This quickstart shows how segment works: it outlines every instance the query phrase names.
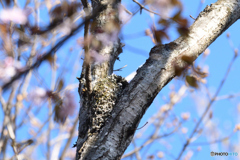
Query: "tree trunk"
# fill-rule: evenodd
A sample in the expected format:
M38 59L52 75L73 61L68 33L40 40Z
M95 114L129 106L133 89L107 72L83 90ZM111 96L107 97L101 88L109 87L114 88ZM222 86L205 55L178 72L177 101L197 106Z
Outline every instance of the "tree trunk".
M181 58L184 56L190 57L194 61L208 46L240 17L240 0L218 0L217 2L207 7L200 13L198 17L189 29L188 35L180 37L171 43L162 45L157 45L151 49L149 56L144 65L137 70L137 74L129 84L120 76L112 75L114 63L121 51L122 44L119 39L110 45L101 46L98 50L100 55L109 55L109 60L100 64L97 64L90 60L90 54L88 53L92 46L85 46L85 58L80 79L79 92L81 100L81 105L79 115L79 134L77 142L77 150L76 159L92 160L109 159L115 160L120 159L126 149L131 141L138 125L143 115L154 99L164 86L176 76L176 68L185 68L188 64ZM93 21L91 25L91 33L96 39L99 31L106 32L105 25L111 22L120 23L117 17L118 4L120 0L112 2L107 2L107 6ZM100 0L92 0L93 9L100 5L104 5L105 2Z

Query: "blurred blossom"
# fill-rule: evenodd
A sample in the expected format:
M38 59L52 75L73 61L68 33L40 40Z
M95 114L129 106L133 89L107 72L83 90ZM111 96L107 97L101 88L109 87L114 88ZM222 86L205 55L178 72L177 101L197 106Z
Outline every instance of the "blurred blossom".
M208 56L210 53L210 49L208 47L203 53L204 56Z
M181 116L183 120L188 120L190 117L190 113L188 112L184 112L186 113L182 113Z
M169 128L173 127L173 124L169 122L167 122L166 125L167 128Z
M77 44L82 47L84 47L84 45L88 45L91 44L91 43L93 39L92 35L87 35L89 36L85 39L82 37L78 38L77 40Z
M74 94L69 91L67 91L64 93L62 107L59 113L59 116L63 118L64 118L70 115L73 115L75 110L76 106L74 98Z
M169 110L169 106L167 105L165 105L161 107L160 111L163 112L167 112Z
M157 153L157 156L160 158L164 158L164 153L161 151Z
M24 95L25 94L18 94L17 97L16 97L19 102L20 102L25 98Z
M234 49L235 57L239 56L238 55L238 49L236 48Z
M97 52L97 51L90 49L89 52L89 54L91 58L93 61L93 62L98 63L102 63L108 60L109 58L110 57L106 55L102 55L98 53Z
M10 78L14 76L17 72L17 71L21 69L21 64L20 62L15 60L11 57L6 57L3 62L0 62L0 80L4 82L6 82L10 80Z
M31 100L35 105L40 105L46 100L48 96L48 92L47 90L43 88L38 87L33 90L31 90L28 97L30 101Z
M8 57L4 59L4 62L5 66L12 66L12 65L14 61L15 60L11 57Z
M201 151L202 149L201 145L200 147L199 145L197 148L197 151Z
M240 131L240 124L237 124L235 127L234 131Z
M8 66L10 67L6 67L4 71L5 76L8 77L13 77L16 73L16 71L14 67L12 66Z
M17 24L26 24L27 22L27 18L30 13L30 9L23 10L19 8L12 8L10 9L3 9L0 13L0 20L5 23L7 23L11 21Z
M129 20L131 16L127 13L124 6L120 4L119 6L118 4L119 18L124 25L128 20Z
M183 134L186 134L188 131L189 130L185 127L184 126L181 130Z
M71 33L72 29L74 29L75 26L73 22L72 24L72 22L68 17L66 20L65 19L63 23L60 27L60 32L61 32L65 35L69 35Z
M175 118L172 122L173 126L175 126L179 125L179 122L177 118Z
M118 32L117 30L115 31L111 32L113 33L109 33L103 32L105 33L100 33L96 34L96 39L100 41L101 41L102 45L105 46L113 45L113 43L115 43L118 39Z
M204 70L202 72L206 74L209 74L209 66L208 65L204 65L202 70Z
M183 159L184 160L190 160L193 155L193 151L190 150L190 152L189 150Z
M173 8L174 7L171 2L170 0L146 0L146 4L148 4L150 8L151 9L159 11L163 19L164 18L168 18L168 16Z

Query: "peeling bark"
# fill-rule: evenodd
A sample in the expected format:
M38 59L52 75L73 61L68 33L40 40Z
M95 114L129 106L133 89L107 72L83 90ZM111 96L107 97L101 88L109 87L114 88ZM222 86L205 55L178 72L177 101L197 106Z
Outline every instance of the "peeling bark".
M79 137L77 143L77 155L76 159L87 159L91 160L98 159L111 159L113 160L120 159L126 149L132 140L134 133L143 115L156 96L166 84L174 78L176 74L175 69L175 65L182 66L188 65L180 58L183 56L191 57L195 60L208 46L230 26L240 18L240 0L218 0L217 2L205 8L199 15L196 20L189 29L189 33L187 36L183 36L168 44L158 45L152 48L144 65L137 70L137 73L133 80L128 84L120 77L114 77L113 83L109 89L103 88L109 91L116 89L123 84L125 86L113 93L117 95L111 110L105 118L103 124L100 125L98 130L91 133L92 123L93 116L91 110L93 106L98 107L98 104L94 103L95 99L92 94L88 98L83 90L85 86L84 74L85 74L84 65L79 89L79 93L81 98L81 106L79 116ZM91 72L93 80L92 87L96 87L100 79L108 81L111 76L116 58L121 53L120 40L117 45L110 47L110 52L102 50L101 54L107 54L111 55L110 61L104 63L100 65L91 65ZM103 14L97 17L99 24L105 23L104 14L108 12L108 8ZM117 3L113 5L108 5L110 10L117 9L116 4L120 2L118 0ZM95 0L93 5L101 5L100 1ZM121 85L116 82L120 80ZM109 104L107 101L105 105Z

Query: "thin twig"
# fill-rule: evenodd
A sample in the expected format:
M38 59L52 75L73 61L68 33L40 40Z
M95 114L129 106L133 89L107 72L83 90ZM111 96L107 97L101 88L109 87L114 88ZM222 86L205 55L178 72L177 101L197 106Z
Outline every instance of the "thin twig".
M196 20L191 14L190 17L194 20Z
M220 100L229 99L233 98L238 97L240 96L240 93L236 94L225 95L217 97L216 98L215 100L217 101Z
M229 139L234 135L234 133L233 131L230 135L223 138L208 142L203 142L188 144L191 146L198 146L207 145L219 143Z
M146 126L148 123L147 121L142 127L135 129L138 130L139 130Z
M89 21L85 23L84 30L84 39L85 43L84 48L85 54L85 60L83 65L85 66L82 66L86 68L85 78L86 80L86 86L89 94L91 94L92 89L91 84L92 79L91 76L91 67L90 60L89 47L89 43L86 43L88 41L89 33L89 29L90 23ZM90 11L88 10L90 9L86 9L86 12Z
M23 113L25 114L21 117L23 117L21 121L19 119L20 123L17 125L16 129L17 128L23 127L21 126L28 120L29 116L28 115L30 111L31 111L34 106L33 105L29 105L29 107L25 109Z
M3 141L6 141L2 143L0 147L1 147L1 154L4 156L1 158L5 159L6 153L6 147L8 143L7 142L9 138L8 136L4 136L4 132L6 128L9 132L9 125L12 124L11 119L12 121L11 117L12 103L14 97L18 86L17 85L13 85L13 87L9 97L7 103L5 107L5 110L3 110L4 114L3 123L3 125L1 133L1 139L3 139ZM11 127L12 129L12 126Z
M112 71L122 71L123 68L127 67L127 65L124 66L118 69Z
M5 8L4 4L3 4L2 0L0 0L0 2L3 8Z
M146 8L144 8L146 7L137 1L135 0L132 1L139 5L141 11L143 9L151 13L161 16L160 14L150 10Z
M74 132L76 127L78 123L78 117L76 117L76 120L75 118L73 126L70 132L70 137L69 137L67 142L61 154L59 159L62 160L64 159L67 149L69 149L69 146L74 135Z
M158 136L155 137L153 136L147 140L144 144L137 148L136 148L132 151L122 156L122 158L125 158L132 155L133 154L139 151L146 146L152 143L157 139L159 139L167 137L171 135L176 132L181 125L178 126L172 131L168 133Z
M210 102L209 102L207 107L199 120L194 128L193 132L192 132L187 140L184 145L177 159L178 160L180 160L181 157L184 152L189 144L190 144L193 137L196 132L197 132L200 125L203 120L207 114L213 103L216 99L216 98L218 95L223 86L223 85L225 82L228 76L232 66L237 57L235 54L232 60L229 65L224 77L221 82L213 98L211 98Z
M2 86L3 91L10 87L10 86L14 81L18 79L22 76L29 72L29 70L36 68L44 61L55 52L68 40L74 35L79 32L80 28L87 22L88 22L92 19L99 15L102 10L106 8L106 6L99 6L101 7L97 7L91 15L86 17L84 21L77 26L76 28L72 30L70 34L66 36L61 40L52 48L46 53L37 61L30 67L28 67L22 71L17 73L14 77L12 77L10 81L6 83Z
M157 15L161 17L162 17L162 15L158 13L148 9L143 5L137 1L135 0L132 1L139 5L140 9L136 12L132 15L134 15L140 10L140 14L142 10L143 9L149 12ZM167 18L181 25L182 22L175 20L172 18L167 16L163 16L166 17L162 19L165 19Z
M159 130L160 130L163 123L166 118L166 117L171 109L184 95L187 90L187 88L184 84L179 90L178 93L173 96L168 104L163 105L156 115L149 119L148 121L151 123L152 123L157 119L159 119L158 125L157 125L155 130L153 134L148 138L147 139L140 147L136 148L128 153L122 156L124 157L121 158L125 158L129 156L130 156L139 151L143 148L150 145L157 139L159 139L170 136L171 135L177 131L181 126L183 122L179 122L179 125L178 125L170 132L159 136ZM163 106L164 108L168 108L168 110L164 111L162 110ZM151 125L147 125L149 126L144 127L145 130ZM139 135L134 136L137 137L139 137Z
M139 152L140 151L136 151L135 153L136 157L137 160L141 160L141 156ZM135 141L132 142L132 143L135 149L137 148Z
M47 150L46 157L47 155L47 160L50 160L51 156L51 147L50 143L51 139L51 135L52 129L54 125L53 123L53 119L50 119L48 124L47 135ZM52 70L51 81L51 90L55 90L54 89L56 85L56 62L57 56L56 58L56 53L54 53L53 60ZM53 106L50 99L48 99L48 116L51 117L52 113L53 111L54 113ZM56 33L54 32L53 31L53 36L56 37ZM55 37L53 43L54 44L55 42Z

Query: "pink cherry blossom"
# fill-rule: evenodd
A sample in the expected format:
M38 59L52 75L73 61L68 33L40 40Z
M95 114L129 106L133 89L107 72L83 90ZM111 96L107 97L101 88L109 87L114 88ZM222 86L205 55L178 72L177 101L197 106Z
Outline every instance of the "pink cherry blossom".
M117 41L118 37L118 32L116 31L111 32L113 33L106 33L108 32L100 33L96 34L96 39L102 42L103 46L106 46L113 45L113 43L115 43Z
M63 23L60 27L60 32L61 32L65 35L69 35L71 33L72 29L74 29L75 26L73 22L68 18L66 20L65 19Z
M131 15L130 15L125 11L125 7L122 5L118 5L119 18L122 22L123 24L127 23L127 22L131 17Z
M11 9L3 9L0 13L0 20L5 23L7 23L11 21L17 24L26 24L27 22L27 17L29 13L29 10L23 10L19 8L13 8Z
M89 52L89 54L91 58L94 63L102 63L108 60L109 58L109 56L107 55L102 55L100 54L96 51L91 49Z
M157 11L159 11L162 17L164 18L168 18L169 15L174 6L172 4L170 0L146 0L146 4L148 4L150 8L151 9Z
M8 82L12 76L13 77L22 67L22 66L20 62L15 60L11 57L7 57L3 60L5 61L0 62L0 80L3 82Z
M69 91L66 91L64 94L63 98L63 102L62 107L59 113L60 117L64 118L70 115L70 116L74 114L76 107L75 101L74 98L74 94Z
M28 99L34 103L34 105L37 105L38 106L43 104L47 98L48 97L48 93L46 89L39 87L36 88L30 91L29 96L28 94Z
M190 113L189 112L185 112L181 114L181 118L184 120L188 120L190 117Z

